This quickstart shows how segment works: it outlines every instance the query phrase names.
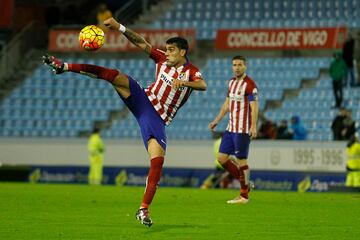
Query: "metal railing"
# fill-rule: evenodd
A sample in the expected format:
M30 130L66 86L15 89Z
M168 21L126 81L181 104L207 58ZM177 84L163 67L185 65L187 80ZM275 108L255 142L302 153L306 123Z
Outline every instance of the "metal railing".
M129 22L135 13L136 14L139 10L140 9L141 11L141 5L140 7L138 1L134 0L129 0L131 1L127 1L121 8L116 11L114 15L115 19L116 19L122 23L125 24Z
M140 13L146 13L150 5L157 3L159 1L153 0L131 0L126 2L122 7L115 12L114 17L119 21L124 24L133 23L130 21L133 21L135 16Z
M14 75L17 71L17 67L26 53L31 50L34 43L33 41L36 37L35 24L36 23L32 22L25 27L7 44L3 48L0 53L0 85L4 83L5 79L10 77Z

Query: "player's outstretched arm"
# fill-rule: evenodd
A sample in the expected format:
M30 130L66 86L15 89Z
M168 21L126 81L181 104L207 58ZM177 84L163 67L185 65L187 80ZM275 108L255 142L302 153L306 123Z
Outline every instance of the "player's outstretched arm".
M252 138L256 138L257 136L257 126L258 116L259 106L258 101L252 101L250 102L251 116L251 120L250 137Z
M146 41L141 35L122 25L113 18L110 18L104 21L104 25L108 27L109 29L114 30L118 30L122 32L128 40L141 49L149 55L150 55L151 49L152 48L151 44Z
M189 87L195 90L204 91L206 91L207 86L205 81L202 79L198 79L198 80L190 82L185 82L184 86Z
M229 98L227 97L222 106L219 113L218 114L215 118L208 126L209 129L213 131L217 125L225 115L228 112L229 108Z
M191 88L195 90L204 91L206 91L207 86L205 81L202 79L198 79L195 81L189 82L185 82L178 79L173 79L172 86L175 90L183 86Z

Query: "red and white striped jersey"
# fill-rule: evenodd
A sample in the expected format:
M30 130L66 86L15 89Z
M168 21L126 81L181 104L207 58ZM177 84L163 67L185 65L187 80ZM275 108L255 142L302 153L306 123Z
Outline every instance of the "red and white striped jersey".
M251 96L257 101L258 96L258 92L256 84L251 78L245 74L239 81L234 78L230 79L228 88L229 108L229 122L226 130L230 132L237 133L249 133L251 121L250 105L249 96Z
M192 92L193 89L186 87L182 87L176 90L171 87L173 79L178 79L184 81L195 81L198 79L202 78L202 74L200 73L198 68L193 65L189 62L178 68L172 67L168 67L166 64L166 57L164 52L158 49L152 49L150 56L156 63L156 79L149 87L145 89L148 98L160 116L168 126L172 120L175 116L180 107L185 103Z

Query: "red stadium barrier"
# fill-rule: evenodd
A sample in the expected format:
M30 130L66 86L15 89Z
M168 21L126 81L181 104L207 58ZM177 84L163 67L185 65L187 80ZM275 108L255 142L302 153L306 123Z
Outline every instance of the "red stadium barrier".
M53 29L49 31L49 42L48 49L51 51L61 52L86 51L80 47L79 42L79 34L80 30L60 29ZM196 34L194 29L188 29L174 30L168 29L166 30L135 30L139 33L156 48L164 48L166 40L171 37L178 36L182 36L188 40L190 49L194 48L196 43ZM105 42L104 46L99 51L113 52L130 51L138 51L139 49L128 41L120 32L105 32Z
M332 28L305 28L283 29L222 29L218 30L216 40L216 48L224 50L229 49L229 50L234 49L326 49L341 48L346 39L347 29L346 27L336 27Z

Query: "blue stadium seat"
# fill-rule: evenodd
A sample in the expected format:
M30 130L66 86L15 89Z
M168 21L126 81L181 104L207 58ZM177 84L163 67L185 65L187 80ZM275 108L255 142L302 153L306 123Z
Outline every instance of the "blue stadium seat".
M91 131L94 121L108 119L110 111L122 109L124 105L111 86L105 83L79 75L64 75L47 77L40 77L49 70L41 67L34 71L33 75L26 79L24 85L19 87L0 104L0 123L3 127L0 132L1 136L73 137L78 136L79 131ZM194 91L192 96L176 118L173 125L169 128L168 137L178 139L210 139L210 134L205 127L218 112L226 95L228 79L232 76L230 58L210 58L202 69L209 87L208 91L204 92ZM260 109L264 110L267 100L281 100L285 88L299 88L302 78L314 78L318 76L320 68L327 68L330 63L330 58L254 58L248 60L249 74L258 84L260 91ZM331 79L322 77L314 89L303 89L296 99L284 101L280 109L266 111L264 115L274 121L278 121L300 114L310 129L309 139L331 139L329 124L337 112L330 109L334 101L331 90ZM152 61L140 59L125 60L99 59L92 61L96 64L112 64L125 67L141 80L145 76L151 81L154 69ZM140 135L137 124L133 116L129 115L126 119L115 121L111 128L103 132L105 137L118 138L138 138ZM354 111L354 116L359 116L358 102L347 100L349 96L360 96L360 91L356 89L344 91L345 101ZM319 134L312 134L315 128L314 126L322 126L323 132ZM227 117L219 125L219 129L226 129ZM249 8L262 8L259 4L257 7L248 1ZM42 87L42 81L47 82L46 87ZM142 70L135 70L136 66L140 66ZM264 9L267 4L262 4ZM212 20L208 25L213 25ZM208 31L214 31L210 27ZM146 85L145 81L141 83Z
M177 27L182 28L189 26L189 19L195 19L203 22L214 19L222 21L221 27L226 26L242 28L255 27L318 27L328 26L333 27L342 24L346 24L350 27L359 27L359 5L358 1L284 1L264 1L260 0L239 2L234 0L224 1L213 1L199 0L191 2L178 2L176 8L168 12L159 20L152 24L152 28ZM220 27L213 24L203 24L200 22L195 24L199 32L210 27L212 31L216 31ZM216 34L196 33L202 39L212 39ZM173 16L175 16L175 21L173 22Z

